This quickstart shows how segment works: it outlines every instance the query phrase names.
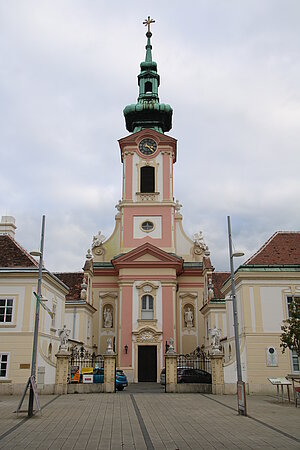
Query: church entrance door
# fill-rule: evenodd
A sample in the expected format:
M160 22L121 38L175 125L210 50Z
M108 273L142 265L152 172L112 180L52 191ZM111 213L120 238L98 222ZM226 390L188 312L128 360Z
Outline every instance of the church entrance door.
M149 345L139 345L138 348L138 382L157 382L157 347Z

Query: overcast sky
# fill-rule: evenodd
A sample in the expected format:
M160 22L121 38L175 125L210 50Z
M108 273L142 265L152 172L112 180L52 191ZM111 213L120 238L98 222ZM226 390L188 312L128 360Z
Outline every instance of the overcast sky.
M299 230L300 216L299 200L300 186L300 31L300 0L277 0L135 1L66 0L34 1L0 0L0 148L1 154L0 187L0 215L14 215L17 227L16 238L28 251L39 247L42 214L46 214L45 259L47 268L54 271L80 270L93 237L99 229L107 238L114 229L115 206L121 197L121 178L122 170L117 140L127 135L122 112L126 105L135 102L138 94L137 77L140 62L144 59L146 41L143 21L149 14L157 21L153 26L153 56L161 76L160 100L173 106L173 128L169 134L178 140L178 158L175 167L174 196L183 204L184 226L188 236L202 230L216 270L229 270L226 215L231 215L234 244L249 257L277 230Z

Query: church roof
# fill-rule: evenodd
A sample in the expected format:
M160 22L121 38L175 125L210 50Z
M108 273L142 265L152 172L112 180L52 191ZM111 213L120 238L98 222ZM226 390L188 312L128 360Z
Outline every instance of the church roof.
M58 278L69 288L69 292L66 296L66 300L80 300L81 286L83 279L84 275L83 272L71 272L69 273L55 273L54 275Z
M19 244L9 235L0 235L0 267L5 268L37 268L38 264L32 256Z
M295 232L277 231L270 238L257 252L244 263L244 266L255 265L300 265L300 231Z
M138 75L139 97L138 95L137 103L128 105L123 110L127 130L134 133L146 128L153 129L161 133L168 131L172 128L172 117L173 111L170 105L166 104L160 103L158 94L158 90L160 83L160 77L157 71L157 64L152 59L152 49L151 40L152 34L150 30L150 24L154 23L154 20L149 18L143 23L148 26L148 30L146 34L147 40L145 60L140 65L140 74Z
M212 275L212 282L214 290L214 299L223 299L226 297L225 296L221 291L222 286L226 280L230 277L230 272L213 272Z

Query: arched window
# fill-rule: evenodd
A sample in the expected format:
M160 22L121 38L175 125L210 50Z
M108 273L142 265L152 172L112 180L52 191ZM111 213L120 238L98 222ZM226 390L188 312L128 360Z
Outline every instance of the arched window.
M147 294L148 295L143 295L141 301L142 299L141 318L143 320L149 320L153 319L154 315L153 302L153 298L152 296Z
M149 81L148 80L145 84L145 93L152 93L152 83Z
M141 183L141 190L140 188L141 193L154 193L155 191L155 168L150 166L142 166L141 169L140 176L141 174L141 180L140 185Z
M48 347L48 358L51 359L52 357L52 344L50 343Z

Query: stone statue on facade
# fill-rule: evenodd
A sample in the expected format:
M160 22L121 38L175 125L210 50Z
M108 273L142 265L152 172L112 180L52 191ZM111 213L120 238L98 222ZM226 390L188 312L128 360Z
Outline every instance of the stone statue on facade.
M214 292L214 287L212 282L212 278L209 278L208 283L208 299L209 301L213 299L215 295Z
M193 327L193 312L190 307L188 307L184 314L184 319L187 327Z
M112 328L112 313L110 309L108 308L104 308L104 314L103 312L104 322L104 328Z
M97 235L93 236L92 249L93 249L102 245L106 238L101 232L100 230Z
M212 349L214 353L216 353L220 352L220 344L221 330L215 326L214 328L209 330L210 334L212 338Z
M60 338L61 344L60 342L59 351L68 351L68 339L71 332L71 330L67 329L66 326L65 324L63 328L58 330L58 335Z
M83 281L81 285L81 289L80 298L82 300L86 300L87 296L87 289L86 291L87 285L87 281L85 277L84 276Z
M180 212L182 205L178 200L176 200L175 207L175 209L176 213L180 213Z
M197 255L201 255L203 254L208 257L210 254L210 252L208 246L205 244L202 231L199 231L199 233L195 233L193 236L194 248L194 253Z
M107 347L105 353L106 354L114 354L113 347L113 342L112 338L108 338L107 341Z
M174 346L174 339L171 337L170 336L168 349L166 353L169 354L175 354L176 352Z

